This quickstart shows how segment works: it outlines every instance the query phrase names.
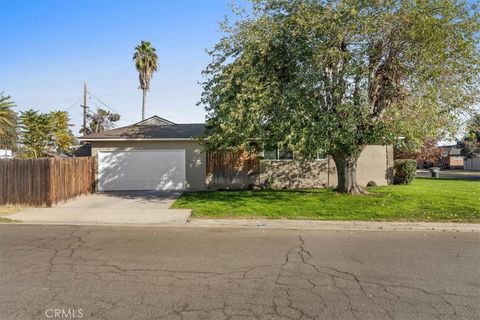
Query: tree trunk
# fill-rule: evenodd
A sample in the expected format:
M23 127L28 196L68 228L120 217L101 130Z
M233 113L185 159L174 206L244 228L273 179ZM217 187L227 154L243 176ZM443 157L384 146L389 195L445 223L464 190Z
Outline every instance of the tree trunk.
M146 90L143 90L142 106L142 120L146 119L145 118L145 110L146 98L146 94L147 94Z
M366 189L358 184L356 179L356 175L358 156L353 156L343 152L336 152L333 154L333 158L336 165L337 174L338 182L337 191L341 193L360 194L367 194Z

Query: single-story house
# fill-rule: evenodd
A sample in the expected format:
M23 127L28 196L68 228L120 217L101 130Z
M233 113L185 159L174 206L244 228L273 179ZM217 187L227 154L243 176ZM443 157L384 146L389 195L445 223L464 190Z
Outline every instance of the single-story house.
M92 134L79 139L91 145L91 155L97 157L97 190L102 191L133 190L208 190L251 187L255 185L259 185L268 180L273 188L309 188L335 186L336 182L335 163L328 157L320 157L316 160L306 161L296 158L293 152L278 150L253 158L244 152L232 154L205 152L198 139L204 135L205 125L202 123L186 124L177 124L157 116L153 116L137 123L127 126ZM372 145L366 147L359 160L357 175L359 183L365 185L371 181L380 186L390 183L393 164L393 150L391 146Z
M464 165L464 157L462 154L462 149L458 147L456 146L458 145L453 145L451 146L443 146L442 149L442 160L444 164L445 167L449 169L463 169Z

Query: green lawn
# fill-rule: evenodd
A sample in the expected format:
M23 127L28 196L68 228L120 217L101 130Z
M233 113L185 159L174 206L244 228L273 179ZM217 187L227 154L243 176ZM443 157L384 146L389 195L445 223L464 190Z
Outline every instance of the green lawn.
M417 179L410 185L395 185L369 188L370 195L365 196L343 195L328 189L302 190L240 191L196 192L186 193L174 203L173 208L192 208L192 217L201 218L256 218L289 219L348 220L379 221L441 221L464 222L480 222L480 182L471 180L437 179Z

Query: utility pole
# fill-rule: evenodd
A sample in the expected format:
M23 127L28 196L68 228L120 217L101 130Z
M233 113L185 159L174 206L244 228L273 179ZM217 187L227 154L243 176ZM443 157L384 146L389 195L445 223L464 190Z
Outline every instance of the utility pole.
M83 127L82 125L83 131L83 136L87 135L86 134L87 115L87 111L88 107L87 102L87 85L84 81L83 103L82 107L83 109Z

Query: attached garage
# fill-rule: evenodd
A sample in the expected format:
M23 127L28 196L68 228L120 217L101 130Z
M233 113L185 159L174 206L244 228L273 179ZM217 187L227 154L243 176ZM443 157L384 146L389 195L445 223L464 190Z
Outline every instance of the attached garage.
M157 116L154 116L136 124L107 131L92 134L79 139L91 143L91 155L97 157L97 170L96 177L98 191L182 190L206 190L206 157L198 140L204 133L204 124L176 124Z
M98 152L98 191L104 191L133 190L184 190L186 186L185 165L185 149L167 149L165 150L142 150L120 151L102 151Z

